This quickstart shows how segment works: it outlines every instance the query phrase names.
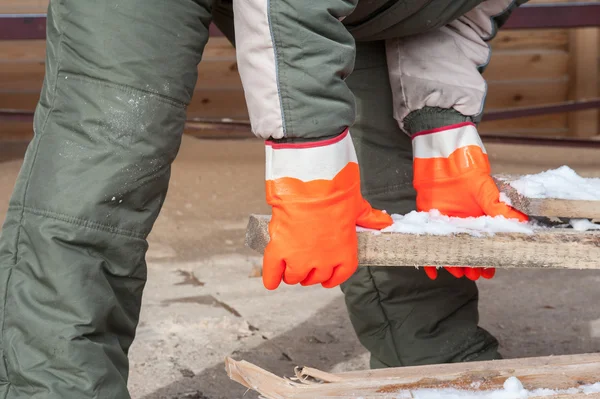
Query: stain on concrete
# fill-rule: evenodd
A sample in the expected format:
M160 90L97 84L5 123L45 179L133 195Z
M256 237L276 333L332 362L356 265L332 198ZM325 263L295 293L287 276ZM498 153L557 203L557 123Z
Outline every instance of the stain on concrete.
M174 285L188 285L197 286L201 287L205 285L205 283L200 281L194 274L193 272L190 272L182 270L178 270L177 273L185 279L183 281L176 284Z
M202 305L207 305L215 307L220 307L237 317L242 317L240 313L235 309L227 304L215 298L211 295L203 295L199 296L195 296L179 298L170 299L162 301L163 305L167 305L175 303L196 303Z

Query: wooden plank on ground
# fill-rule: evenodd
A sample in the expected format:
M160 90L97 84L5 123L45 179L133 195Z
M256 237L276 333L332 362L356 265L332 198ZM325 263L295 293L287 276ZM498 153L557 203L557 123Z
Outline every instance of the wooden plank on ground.
M538 230L533 234L515 233L498 233L492 236L475 237L467 234L445 235L419 235L415 234L358 232L358 258L360 266L404 266L408 267L423 266L463 266L509 268L595 269L600 269L600 231L581 232L570 229L553 228ZM268 229L270 216L262 215L251 215L246 234L246 246L262 254L270 239Z
M242 385L259 393L267 399L298 399L329 398L342 399L359 398L368 399L401 398L411 398L416 389L444 389L451 388L466 391L489 391L502 389L505 381L512 376L518 378L527 390L547 389L557 391L556 395L544 396L551 399L571 399L590 398L582 392L582 386L592 385L600 381L600 354L573 355L501 360L369 370L332 374L306 367L296 368L294 378L290 379L281 378L246 361L236 361L228 357L225 361L226 370L229 377Z
M600 201L573 200L549 198L532 198L526 197L518 193L509 183L519 178L518 177L509 175L503 176L495 176L495 181L499 189L510 198L513 207L530 216L561 217L576 219L580 218L587 219L595 219L600 218Z

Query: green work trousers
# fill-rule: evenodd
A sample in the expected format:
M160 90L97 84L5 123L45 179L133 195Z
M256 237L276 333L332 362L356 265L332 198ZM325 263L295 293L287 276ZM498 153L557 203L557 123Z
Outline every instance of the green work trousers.
M478 290L475 282L465 279L456 279L444 270L440 270L437 280L431 281L422 269L407 267L359 267L358 271L342 286L349 315L359 340L371 353L371 368L393 367L495 359L500 358L497 340L478 325ZM384 42L358 43L355 70L346 80L356 98L357 108L357 121L351 131L361 169L362 195L376 208L402 214L415 210L416 194L412 186L412 148L410 139L399 127L393 115L393 105L387 66ZM450 113L447 124L456 123L454 113Z
M130 397L127 388L129 349L135 335L146 277L146 241L166 196L172 163L178 151L186 117L186 105L190 102L197 79L197 66L208 38L208 27L211 20L210 0L50 0L47 22L47 50L45 79L34 122L35 136L29 146L11 198L0 242L0 399L125 399Z

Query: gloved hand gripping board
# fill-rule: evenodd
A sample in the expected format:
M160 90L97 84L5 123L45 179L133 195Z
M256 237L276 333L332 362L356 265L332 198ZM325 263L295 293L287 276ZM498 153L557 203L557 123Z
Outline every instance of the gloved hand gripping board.
M376 233L358 228L358 250L359 266L407 266L411 267L432 266L458 266L512 268L599 269L600 265L600 225L593 225L591 221L600 220L600 200L570 199L587 197L583 194L556 198L546 195L530 195L531 191L523 193L515 189L516 181L524 181L535 187L537 176L505 176L497 175L494 179L505 200L518 210L528 215L532 221L525 223L515 222L515 226L523 226L524 230L501 227L491 234L485 231L475 235L459 228L447 234L430 233L425 229L416 233L409 229L392 227ZM252 215L247 228L246 245L262 254L269 240L268 224L271 217L266 215ZM565 171L559 169L555 180L563 178ZM594 179L594 184L600 184L600 180ZM580 228L582 224L590 230Z

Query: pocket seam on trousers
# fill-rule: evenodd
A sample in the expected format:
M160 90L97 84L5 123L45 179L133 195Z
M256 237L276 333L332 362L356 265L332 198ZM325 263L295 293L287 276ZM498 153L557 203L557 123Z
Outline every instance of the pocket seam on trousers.
M3 368L2 373L3 377L7 378L4 380L0 379L0 383L7 386L10 390L10 382L8 376L9 370L7 356L5 356L5 352L4 347L5 347L4 336L4 329L5 319L6 305L8 297L8 288L9 284L12 274L12 267L8 269L8 275L6 279L6 290L4 293L2 300L2 318L0 321L0 353L2 361L1 367Z
M135 238L144 239L146 234L142 232L121 229L119 228L83 219L46 210L20 206L11 206L8 210L21 210L25 213L38 216L48 217L63 222L72 224L77 226L124 236L130 238Z
M188 106L184 102L155 92L144 90L127 85L117 84L91 77L77 74L69 73L62 71L57 75L67 77L73 80L77 80L81 82L103 87L118 89L130 94L144 94L152 97L165 104L179 108L184 109Z

